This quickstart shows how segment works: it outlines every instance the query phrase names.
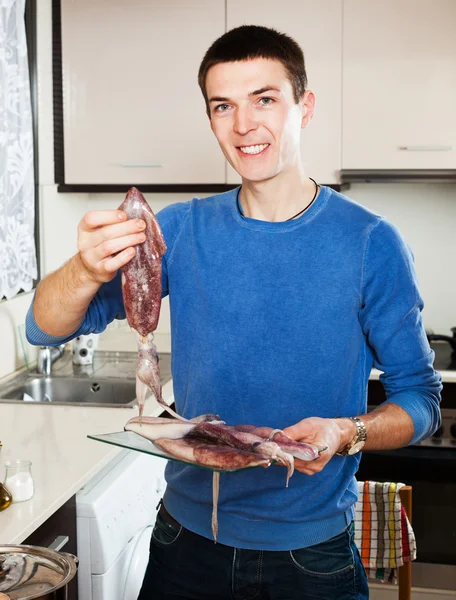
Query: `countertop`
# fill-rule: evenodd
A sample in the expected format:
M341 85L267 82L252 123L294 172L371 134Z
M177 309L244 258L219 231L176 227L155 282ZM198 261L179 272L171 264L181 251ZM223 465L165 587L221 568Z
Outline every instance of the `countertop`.
M0 480L3 481L3 463L12 457L32 460L32 472L35 483L35 496L29 501L12 505L0 513L0 544L20 544L120 452L121 448L88 439L86 435L122 431L126 421L137 414L137 408L121 408L65 406L23 403L0 404L0 437L3 447L0 451ZM147 398L144 414L157 416L164 411L153 398ZM173 401L172 379L163 386L163 397L170 405Z
M441 375L443 383L448 382L456 382L456 370L437 369ZM379 380L382 371L372 368L369 378L371 380Z
M451 346L447 342L441 341L432 341L430 345L435 354L434 367L441 375L443 383L456 383L456 355L453 354ZM382 372L374 368L373 368L370 374L369 380L370 379L378 380Z

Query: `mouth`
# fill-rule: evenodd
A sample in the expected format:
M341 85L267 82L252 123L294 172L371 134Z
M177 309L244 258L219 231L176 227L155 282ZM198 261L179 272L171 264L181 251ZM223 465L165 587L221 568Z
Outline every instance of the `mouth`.
M269 148L270 144L266 143L265 144L261 144L246 146L236 147L237 152L243 157L256 157L262 155L264 155L268 148Z

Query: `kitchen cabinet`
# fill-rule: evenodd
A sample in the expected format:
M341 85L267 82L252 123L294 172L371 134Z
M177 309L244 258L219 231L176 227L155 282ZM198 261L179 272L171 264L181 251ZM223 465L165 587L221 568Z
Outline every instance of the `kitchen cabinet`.
M55 549L65 553L69 553L77 556L76 509L76 498L73 496L64 504L27 538L21 544L26 545L40 546L48 548L61 538L63 543L65 537L68 541ZM78 600L78 578L76 575L68 585L68 600Z
M252 24L272 27L294 38L303 48L308 79L308 88L314 92L316 97L316 107L313 120L301 133L301 152L306 173L321 183L331 184L338 183L341 163L341 74L342 16L342 0L322 0L317 3L307 0L282 0L279 6L275 0L227 0L227 30L245 24ZM227 183L241 183L238 174L228 164Z
M388 169L409 170L413 169L446 170L456 169L456 37L454 33L456 18L456 2L449 0L379 0L368 2L361 0L344 0L343 19L343 116L342 169Z
M61 0L61 21L63 109L64 168L66 184L162 184L225 183L225 160L210 129L202 95L197 83L198 66L211 42L225 31L225 0L153 0L139 0L129 3L119 0Z

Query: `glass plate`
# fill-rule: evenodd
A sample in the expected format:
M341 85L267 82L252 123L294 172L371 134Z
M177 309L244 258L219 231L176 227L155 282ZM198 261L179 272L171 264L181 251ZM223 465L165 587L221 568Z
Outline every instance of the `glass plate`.
M153 442L131 431L123 431L105 434L89 435L87 437L93 440L144 453L170 460L183 464L187 464L210 471L229 472L243 471L249 469L261 467L261 465L245 467L236 469L217 469L205 466L189 461L184 461L173 456L153 444ZM272 465L275 461L271 461Z

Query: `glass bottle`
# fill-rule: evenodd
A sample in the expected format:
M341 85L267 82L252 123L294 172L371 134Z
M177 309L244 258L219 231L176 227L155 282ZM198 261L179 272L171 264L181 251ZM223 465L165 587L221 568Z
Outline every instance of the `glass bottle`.
M0 482L0 512L4 510L9 507L12 503L12 496L8 489Z

